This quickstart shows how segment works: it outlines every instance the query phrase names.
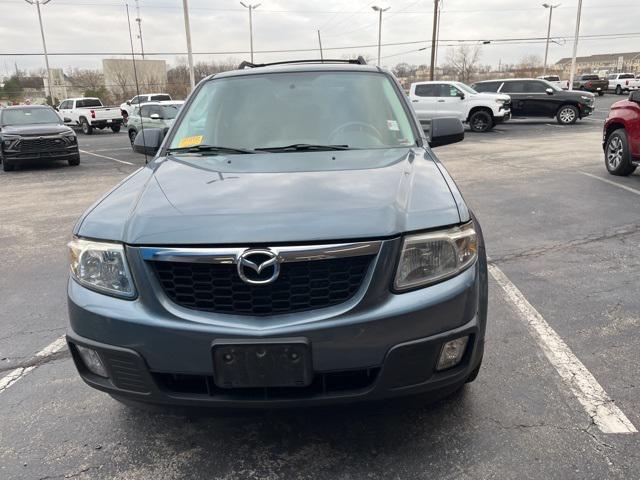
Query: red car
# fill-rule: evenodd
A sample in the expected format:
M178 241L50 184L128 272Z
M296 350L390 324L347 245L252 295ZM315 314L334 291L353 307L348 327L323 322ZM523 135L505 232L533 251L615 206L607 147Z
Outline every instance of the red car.
M627 100L619 101L612 105L607 119L604 126L603 139L603 145L605 157L605 164L608 172L613 175L624 176L631 175L640 164L640 91L632 91Z

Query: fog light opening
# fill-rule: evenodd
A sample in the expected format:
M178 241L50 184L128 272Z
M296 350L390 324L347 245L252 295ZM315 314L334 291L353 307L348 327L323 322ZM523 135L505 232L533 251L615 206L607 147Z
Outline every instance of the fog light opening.
M79 345L75 345L80 356L84 364L90 372L101 377L108 378L108 375L105 367L97 351L93 349Z
M436 369L438 371L449 369L459 364L463 357L470 336L465 336L446 342L443 346L438 361Z

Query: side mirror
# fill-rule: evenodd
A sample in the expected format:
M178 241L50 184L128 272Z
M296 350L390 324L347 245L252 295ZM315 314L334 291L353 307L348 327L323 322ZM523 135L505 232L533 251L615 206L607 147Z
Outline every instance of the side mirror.
M548 95L553 95L554 91L552 88L546 88L545 91Z
M135 152L148 155L155 155L159 149L166 133L165 129L147 128L139 132L135 138L133 148Z
M59 111L59 106L53 106L53 107L55 111Z
M630 92L628 100L636 103L640 104L640 90L636 90Z
M72 119L68 117L64 117L63 121L65 122L63 123L71 123L72 121Z
M432 148L455 143L462 141L464 138L464 127L462 123L458 118L450 117L444 117L442 118L435 118L431 121L430 130L428 135L429 139L428 143Z
M160 115L158 114L151 114L149 118L155 120L160 119Z
M465 98L465 94L461 92L459 92L457 96L461 99L459 100L464 100Z
M131 101L126 101L125 103L129 106L131 106Z

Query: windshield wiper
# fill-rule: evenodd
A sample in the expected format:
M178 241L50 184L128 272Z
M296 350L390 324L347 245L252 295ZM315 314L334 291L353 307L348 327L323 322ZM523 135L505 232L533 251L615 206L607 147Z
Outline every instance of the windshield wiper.
M273 147L268 147L256 148L255 151L281 152L292 151L319 151L342 150L348 150L350 146L346 145L325 145L313 144L299 143L285 146Z
M230 147L208 145L204 144L186 147L182 147L172 148L168 149L168 153L208 153L206 152L215 153L234 153L251 154L256 153L254 150Z

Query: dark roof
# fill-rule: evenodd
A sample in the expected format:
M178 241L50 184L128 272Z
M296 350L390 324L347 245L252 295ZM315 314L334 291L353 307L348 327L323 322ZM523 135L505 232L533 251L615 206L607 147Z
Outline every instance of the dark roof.
M611 53L609 54L597 54L588 56L576 57L576 62L591 62L606 61L617 62L618 57L623 56L626 62L630 60L636 56L640 57L640 52L636 51L636 52ZM555 65L570 63L573 59L570 57L566 57L557 61Z
M497 79L493 79L483 80L475 82L476 84L488 82L508 82L512 81L533 80L540 80L542 79L538 79L529 77L527 78L511 78Z
M302 63L295 64L288 64L274 65L252 68L247 68L240 70L232 70L211 75L209 78L221 78L268 73L299 72L328 71L353 71L376 72L386 71L373 65L364 65L341 63Z

